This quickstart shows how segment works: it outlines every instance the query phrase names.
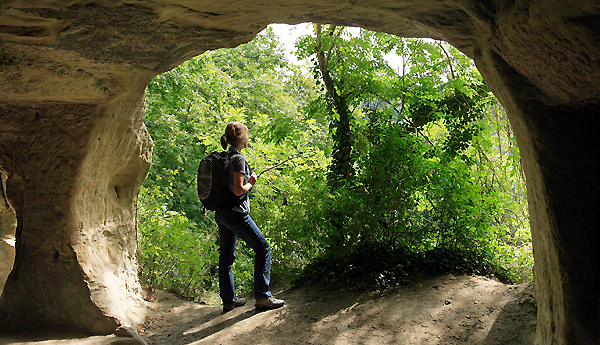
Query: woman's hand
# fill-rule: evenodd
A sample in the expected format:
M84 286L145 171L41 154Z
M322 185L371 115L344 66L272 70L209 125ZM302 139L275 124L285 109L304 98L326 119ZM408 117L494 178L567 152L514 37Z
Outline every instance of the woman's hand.
M248 183L252 185L252 186L257 182L258 178L257 174L254 172L252 172L252 173L249 179L248 178Z
M238 196L240 196L245 193L248 192L257 181L258 180L258 176L253 172L247 182L244 182L244 176L242 173L238 172L234 172L233 180L234 186L234 193Z

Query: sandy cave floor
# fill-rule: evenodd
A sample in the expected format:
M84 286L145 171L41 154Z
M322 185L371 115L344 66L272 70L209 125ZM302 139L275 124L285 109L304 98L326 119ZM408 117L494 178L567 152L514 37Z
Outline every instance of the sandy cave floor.
M482 277L445 275L423 278L385 293L373 292L335 291L328 289L306 286L279 292L276 297L286 299L286 306L280 309L262 312L256 312L251 298L246 305L223 315L221 306L206 305L181 300L172 295L162 292L155 292L156 299L149 303L146 321L138 327L138 332L148 344L186 345L191 344L283 344L287 345L330 344L436 344L442 345L467 344L505 345L518 344L532 344L535 332L536 310L531 283L518 285L507 285ZM127 338L112 336L62 340L29 341L13 339L0 340L1 344L41 344L45 345L82 344L127 344Z

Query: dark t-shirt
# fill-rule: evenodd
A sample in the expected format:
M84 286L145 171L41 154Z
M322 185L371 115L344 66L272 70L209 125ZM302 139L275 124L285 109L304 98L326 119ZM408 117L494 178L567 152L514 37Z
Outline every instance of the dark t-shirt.
M247 163L244 156L235 148L233 147L229 149L230 154L234 153L236 154L231 157L229 165L228 174L229 187L231 191L235 193L233 185L233 176L234 172L241 172L244 176L244 183L247 183L252 173L251 169ZM242 213L248 214L250 212L250 208L249 199L247 194L248 193L244 194L244 199L243 203L239 206L232 208L232 210Z

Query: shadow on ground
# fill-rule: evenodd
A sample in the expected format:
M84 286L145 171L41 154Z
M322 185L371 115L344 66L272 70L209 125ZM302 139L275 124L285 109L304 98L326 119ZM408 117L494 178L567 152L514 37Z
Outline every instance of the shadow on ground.
M531 284L507 285L488 279L479 277L447 276L423 278L407 286L397 288L385 293L332 290L316 287L301 287L282 292L276 296L286 299L286 306L277 310L258 312L254 309L252 300L245 306L223 315L219 306L200 306L186 301L181 305L175 305L166 312L163 306L155 310L156 327L147 331L145 338L149 344L279 344L283 345L304 344L422 344L433 345L474 344L497 345L531 343L535 332L536 309L533 301Z

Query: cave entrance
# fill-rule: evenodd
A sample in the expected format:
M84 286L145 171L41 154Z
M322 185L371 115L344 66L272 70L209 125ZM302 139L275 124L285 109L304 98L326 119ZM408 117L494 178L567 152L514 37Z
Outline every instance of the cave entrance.
M294 30L277 25L259 34L255 40L237 48L208 52L154 79L148 88L146 126L154 140L153 165L140 194L138 215L142 272L149 285L175 292L185 297L202 299L205 292L218 292L216 283L217 247L213 214L203 211L196 194L195 176L199 160L211 151L220 150L218 140L226 123L234 120L248 123L252 137L248 158L259 171L296 153L300 142L304 156L265 178L266 186L258 186L253 193L254 219L275 244L274 256L292 267L274 264L274 272L285 279L283 272L295 270L310 258L299 258L296 262L286 261L286 257L299 256L300 247L289 246L289 242L308 245L308 238L282 237L279 232L291 233L292 229L281 229L288 220L282 214L302 209L299 192L313 188L300 181L307 178L294 170L306 171L312 164L315 184L324 183L316 175L325 176L330 164L327 152L332 150L333 140L328 134L331 117L323 112L307 114L305 110L327 100L315 89L320 83L311 76L316 69L309 59L300 62L291 54L295 40L314 31L305 24ZM347 239L380 237L379 242L384 243L386 237L398 236L398 243L417 251L452 247L451 241L460 242L459 235L443 230L453 222L470 226L459 212L452 213L451 207L462 208L472 216L486 212L494 213L485 219L489 226L467 230L481 233L481 242L496 241L487 254L506 268L517 281L531 281L533 261L524 176L515 139L503 108L487 89L479 95L472 94L455 104L456 96L445 89L469 78L479 79L478 87L485 88L471 60L444 43L428 40L406 40L370 33L361 38L360 28L353 28L344 34L345 40L358 44L386 42L406 51L389 50L385 56L358 57L362 62L387 63L389 68L367 72L382 77L386 70L385 83L399 88L410 83L417 85L404 88L396 100L387 98L394 90L363 91L366 95L354 107L356 135L364 139L355 144L365 150L375 144L367 141L369 123L384 115L395 127L411 128L412 135L426 147L420 154L430 157L418 161L437 189L415 184L402 185L412 190L413 209L387 224L388 230L378 230L369 235L356 230L346 232ZM250 292L252 287L252 254L243 250L236 263L242 277L241 292ZM456 177L460 166L470 171L468 180L457 179L453 182L465 188L461 193L441 180ZM439 169L425 168L426 164L442 164L430 156L434 151L441 155L448 155L448 163L455 167ZM470 205L457 203L451 204L432 196L445 193L447 199L469 199ZM451 142L451 135L469 135L469 129L478 131L460 143ZM453 120L462 116L472 116L462 124L452 133ZM348 202L363 203L368 195L345 196ZM318 234L310 234L311 239L320 238L322 247L334 239ZM398 212L391 209L379 215L386 221ZM448 209L446 224L436 208ZM366 218L349 222L348 227L355 227ZM172 268L173 262L180 262L177 277ZM201 244L199 250L190 250L189 243ZM407 166L400 174L415 174ZM359 171L367 171L367 167L354 163ZM314 205L321 207L326 204L314 198ZM432 170L443 170L448 176L440 176ZM466 193L480 194L471 201ZM290 41L288 31L299 33ZM308 214L317 212L309 207L302 212ZM278 45L282 39L288 39L283 47ZM454 226L456 233L467 231ZM478 208L472 206L484 203L488 206ZM422 229L438 227L430 233ZM465 146L460 149L452 148L453 144ZM357 58L348 52L348 59Z

